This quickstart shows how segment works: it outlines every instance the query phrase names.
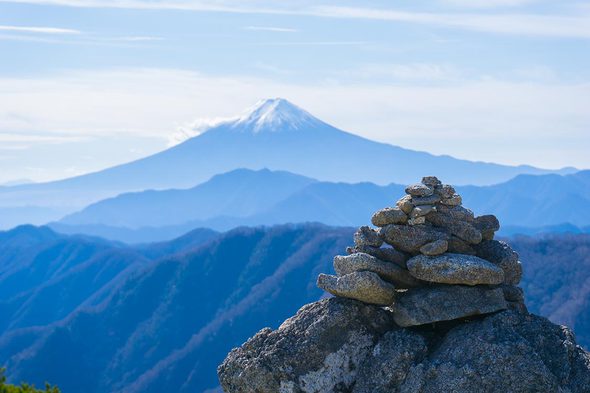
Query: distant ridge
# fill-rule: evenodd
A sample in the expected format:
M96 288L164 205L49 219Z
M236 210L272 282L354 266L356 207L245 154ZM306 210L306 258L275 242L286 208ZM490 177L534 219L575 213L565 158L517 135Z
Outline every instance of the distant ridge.
M142 159L89 174L54 182L0 188L0 207L12 208L25 206L51 208L54 212L53 219L59 219L58 211L72 212L94 202L123 193L151 189L189 188L206 181L215 175L240 168L282 170L323 181L356 183L369 182L382 185L393 183L404 184L411 183L425 174L435 174L449 183L460 185L470 184L489 185L506 181L520 174L570 173L575 170L568 168L557 172L526 166L510 166L456 159L449 156L439 156L372 141L338 129L316 118L309 113L284 99L275 98L261 101L242 116L216 124L201 134L167 150ZM0 218L0 228L7 225Z

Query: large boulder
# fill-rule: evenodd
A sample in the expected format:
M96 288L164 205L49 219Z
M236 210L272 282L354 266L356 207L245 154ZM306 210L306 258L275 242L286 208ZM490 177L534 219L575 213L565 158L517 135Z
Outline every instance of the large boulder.
M381 236L383 237L384 241L399 250L410 253L415 254L419 253L420 248L426 244L439 240L446 240L450 237L447 233L429 226L421 226L417 227L402 225L388 225L380 229Z
M240 348L232 350L218 370L221 385L226 393L315 393L326 392L379 393L425 393L446 392L465 393L469 392L504 393L553 392L588 393L590 384L590 355L578 346L570 330L537 316L509 311L471 318L468 322L458 321L428 325L413 329L399 328L392 323L390 313L378 307L363 304L352 300L332 298L304 306L295 316L289 319L276 330L263 329Z
M376 273L368 271L355 271L345 275L339 276L320 274L317 280L317 286L335 296L358 300L370 304L381 305L386 306L392 304L395 294L395 287L391 284L381 279Z
M335 256L333 264L335 271L340 277L355 272L366 271L370 271L379 275L382 279L391 283L397 288L410 288L420 285L420 282L406 270L393 263L380 260L368 254L362 253L356 253L346 256Z

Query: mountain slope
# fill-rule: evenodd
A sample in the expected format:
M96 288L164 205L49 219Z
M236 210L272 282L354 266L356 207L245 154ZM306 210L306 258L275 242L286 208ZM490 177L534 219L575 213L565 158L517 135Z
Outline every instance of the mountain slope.
M321 182L283 172L239 170L214 177L211 181L188 190L152 191L124 195L99 202L51 226L56 230L72 233L100 234L113 239L124 240L118 233L124 230L105 226L119 226L128 228L149 227L138 231L146 231L164 221L163 233L185 230L197 227L208 227L217 230L225 230L242 225L273 225L286 223L319 222L329 225L346 226L362 225L373 212L384 206L391 205L404 193L404 186L393 184L386 186L380 186L370 183L353 184ZM492 213L498 216L504 226L532 227L557 226L568 222L582 227L590 224L590 213L586 207L590 204L590 171L582 171L571 175L521 175L507 182L492 186L480 187L471 186L457 187L467 205L473 207L477 214ZM102 226L102 231L97 231L96 226Z
M370 140L336 129L285 100L275 99L261 102L242 117L224 122L181 144L149 157L94 173L55 182L0 188L0 207L37 206L74 210L93 202L127 192L149 189L188 188L205 181L215 175L239 168L285 170L322 181L369 182L380 184L412 182L426 173L435 173L451 184L492 184L507 180L521 173L537 174L551 172L528 166L516 167L455 159L448 156L436 156Z
M265 326L275 327L302 305L318 299L323 294L315 285L317 273L332 271L332 258L350 244L353 229L308 224L279 226L270 228L240 228L200 243L200 230L173 241L151 246L127 247L86 239L84 247L96 247L96 251L79 263L70 263L70 274L54 274L53 288L62 288L73 296L90 288L96 292L72 309L70 299L53 290L30 298L26 308L31 316L39 317L44 313L56 315L65 308L72 310L62 319L46 319L47 323L24 324L22 319L0 310L1 315L8 316L7 328L0 335L0 358L15 380L27 380L39 384L46 380L59 384L64 393L125 392L202 392L217 385L215 368L228 351ZM509 241L521 254L524 271L523 285L531 311L552 317L553 322L566 322L573 327L581 345L590 346L589 306L590 237L581 235L534 239L521 237ZM4 245L2 239L10 239L21 246L43 250L65 240L80 248L80 238L59 236L46 229L28 227L0 234L0 248ZM106 284L86 278L96 274L96 266L105 266L105 275L114 270L103 256L103 246L109 247L110 260L137 261ZM43 253L36 261L40 266L51 264L52 254ZM0 281L0 291L6 291L4 281ZM0 267L6 263L0 254Z

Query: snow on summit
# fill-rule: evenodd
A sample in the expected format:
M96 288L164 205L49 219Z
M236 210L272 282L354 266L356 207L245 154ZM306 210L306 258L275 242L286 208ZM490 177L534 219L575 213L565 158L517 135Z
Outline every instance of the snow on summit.
M274 132L295 130L317 126L323 124L320 120L316 118L306 111L291 103L287 100L280 98L274 98L260 101L246 112L232 124L232 128L239 128L243 131L250 131L255 133L262 132Z

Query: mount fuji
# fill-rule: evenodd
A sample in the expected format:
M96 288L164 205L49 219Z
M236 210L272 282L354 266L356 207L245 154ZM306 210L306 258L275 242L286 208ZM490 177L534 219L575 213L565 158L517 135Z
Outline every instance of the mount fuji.
M540 174L554 172L529 166L510 166L456 159L449 156L439 156L372 141L338 129L316 118L306 111L283 99L277 98L262 101L241 116L218 123L210 127L199 135L171 148L146 158L93 173L58 181L0 188L0 208L9 208L30 206L51 208L62 215L99 200L126 192L154 189L189 188L204 182L217 174L240 168L256 170L264 168L287 171L323 181L356 183L367 181L382 185L394 182L404 184L413 182L425 175L436 175L447 183L456 184L488 185L508 180L519 174ZM557 173L571 172L575 169L563 169Z

